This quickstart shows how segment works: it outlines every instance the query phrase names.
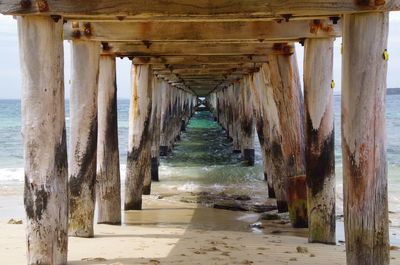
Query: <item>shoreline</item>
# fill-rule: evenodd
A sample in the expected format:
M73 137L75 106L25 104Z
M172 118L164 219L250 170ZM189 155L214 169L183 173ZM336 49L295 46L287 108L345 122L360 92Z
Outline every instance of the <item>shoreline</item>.
M289 224L284 225L268 221L263 222L264 230L252 230L249 225L258 220L258 214L247 212L238 212L209 208L190 203L172 202L151 195L144 198L144 211L129 211L124 213L125 224L120 226L102 225L95 225L95 237L90 239L69 237L68 264L111 264L115 265L128 264L258 264L264 264L267 259L269 264L330 264L345 265L345 244L329 245L307 243L307 229L291 229ZM24 225L10 224L0 221L0 252L3 264L25 264L25 244ZM391 250L391 261L400 260L400 250Z

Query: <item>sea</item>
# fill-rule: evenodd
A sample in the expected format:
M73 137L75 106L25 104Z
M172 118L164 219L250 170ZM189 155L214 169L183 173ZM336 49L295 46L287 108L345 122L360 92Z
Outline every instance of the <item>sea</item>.
M207 112L198 112L189 124L187 132L182 134L182 140L178 142L172 154L168 157L161 160L160 171L160 182L156 184L158 188L169 189L179 192L215 191L224 192L244 192L261 201L267 197L267 187L264 181L261 152L258 140L256 142L256 163L254 167L247 167L243 165L239 154L233 154L231 144L227 139L222 129ZM23 168L24 163L21 130L21 105L20 100L0 100L0 200L4 200L0 205L0 218L23 214L22 199L22 191L24 175ZM391 228L391 240L400 244L400 123L400 95L388 95L386 112L387 146L389 205ZM338 216L343 213L341 140L340 133L340 94L334 97L335 119L335 144L337 207ZM119 99L118 104L118 124L121 171L122 180L124 180L128 138L128 120L129 100ZM13 196L21 201L15 210L13 206L6 208L4 201ZM66 100L66 113L67 135L69 135L69 104Z

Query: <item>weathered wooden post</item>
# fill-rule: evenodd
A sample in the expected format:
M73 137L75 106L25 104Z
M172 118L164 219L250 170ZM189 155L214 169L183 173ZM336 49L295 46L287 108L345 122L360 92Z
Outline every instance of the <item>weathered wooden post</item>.
M268 189L268 194L269 198L276 198L273 181L272 174L272 168L271 163L269 159L270 154L270 150L268 149L269 135L269 129L264 122L267 116L264 113L265 104L263 104L265 90L265 86L264 82L268 82L269 81L262 78L265 76L260 73L253 73L248 76L249 88L251 89L253 96L252 95L253 103L254 114L256 121L256 128L259 141L262 153L263 160L264 176L264 180L267 181ZM285 211L287 210L287 207L284 207Z
M170 87L171 87L167 82L163 81L162 80L162 85L160 93L161 93L161 102L162 100L161 109L160 131L160 156L167 156L170 150L171 146L170 146L168 134L169 134L170 111L170 95L171 91Z
M303 126L304 120L304 107L296 56L296 54L290 55L271 55L267 64L270 77L273 99L277 112L266 111L268 117L272 120L278 120L280 129L271 134L270 142L271 154L271 161L273 169L273 174L279 179L277 182L284 186L287 192L287 197L289 216L294 227L308 227L306 201L305 156L305 147Z
M234 139L234 112L232 103L234 99L234 85L230 84L226 90L226 92L224 96L226 97L226 106L225 104L226 110L226 126L228 134L228 137L233 143ZM234 148L236 147L234 142L233 145L233 151L234 153L238 152L238 150Z
M303 130L303 102L295 54L292 55L273 55L269 56L269 62L263 65L261 69L261 76L257 80L256 86L262 86L264 90L261 101L264 106L264 124L269 140L264 142L271 161L271 176L273 179L274 189L277 199L278 210L282 212L288 210L293 227L306 227L308 224L306 202L305 156Z
M240 83L238 80L233 83L232 88L232 92L231 96L230 103L232 114L232 135L231 135L233 139L233 152L236 153L241 153L242 150L241 145L241 115L240 111L242 107L241 88Z
M116 64L114 56L105 55L100 56L98 96L98 131L97 154L97 184L96 189L98 208L98 214L97 223L114 224L121 224L121 193L120 172L119 159L118 136L117 111L117 98L116 75Z
M71 123L70 127L71 135L70 141L71 151L71 155L69 159L69 203L69 235L81 237L93 237L93 227L95 203L96 166L97 146L97 105L100 44L97 42L73 40L71 45L72 57L72 64L70 98L70 119Z
M153 77L153 95L152 119L151 123L152 129L152 138L151 161L151 181L159 181L159 165L160 143L161 111L162 99L161 97L162 81L155 77Z
M305 43L304 70L305 121L306 151L307 204L308 213L309 235L309 242L315 242L332 244L336 244L335 233L336 222L335 209L335 166L334 147L333 90L331 86L333 74L333 38L326 39L307 39Z
M68 239L67 235L68 221L68 190L67 155L64 102L64 76L63 41L62 37L63 23L61 19L56 22L49 17L24 16L18 18L19 45L22 80L22 130L24 147L25 169L25 178L24 201L26 214L27 264L67 264L67 248Z
M255 127L254 120L254 114L253 105L252 92L249 86L249 77L245 76L240 82L241 93L240 108L239 112L240 122L240 130L241 128L240 138L242 151L242 155L244 160L249 166L253 166L255 161L254 136L254 131Z
M388 13L362 13L364 14L345 15L343 23L343 50L342 73L342 143L343 165L344 209L347 264L358 265L369 265L376 264L385 265L389 264L388 211L387 176L385 118L387 63L383 55L387 47L388 27Z
M125 188L125 201L124 210L142 210L142 197L144 180L146 175L150 175L151 147L151 141L150 124L152 104L152 98L151 69L150 65L136 65L132 64L132 90L129 114L129 137L127 162Z

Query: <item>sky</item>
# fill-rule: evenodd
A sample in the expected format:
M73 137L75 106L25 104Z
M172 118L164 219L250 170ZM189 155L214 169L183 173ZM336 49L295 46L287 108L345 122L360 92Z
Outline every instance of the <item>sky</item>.
M16 20L9 16L0 15L0 99L19 99L21 96L21 82L19 62L18 40L17 31L17 25ZM388 88L394 88L392 87L400 88L400 12L390 12L389 34L388 47L389 56L388 71ZM118 99L125 99L129 98L130 92L130 61L127 59L117 59L117 75ZM334 56L334 79L336 84L335 93L340 95L341 85L341 54L340 50L341 42L341 37L335 41ZM65 87L66 99L69 95L70 61L70 52L69 43L64 41L65 75ZM297 44L296 49L299 65L300 76L303 72L303 47Z

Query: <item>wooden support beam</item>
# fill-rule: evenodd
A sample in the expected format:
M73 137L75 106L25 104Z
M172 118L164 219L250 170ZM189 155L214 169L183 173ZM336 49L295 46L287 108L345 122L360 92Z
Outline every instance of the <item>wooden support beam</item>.
M61 36L62 30L62 22L55 23L50 17L18 17L19 46L21 65L22 89L21 105L22 109L22 129L25 163L25 178L24 201L26 217L27 255L27 264L67 264L68 238L67 234L68 224L68 192L67 149L65 123L63 44Z
M153 95L152 120L151 124L152 128L152 138L151 161L151 181L159 181L159 164L160 142L160 135L161 119L162 93L161 89L163 89L162 84L163 81L159 79L154 76L152 82L153 80Z
M171 114L170 98L171 92L171 85L164 81L162 82L161 95L162 100L161 109L160 132L160 156L167 156L170 151L171 151L172 147L168 137L169 134L170 124L169 125Z
M162 70L168 70L172 71L179 70L228 70L232 71L241 70L251 70L258 69L261 65L261 63L246 63L238 61L233 63L227 64L194 64L190 65L186 64L181 64L167 65L169 64L161 65L155 65L151 68L155 71Z
M231 64L239 62L244 63L264 63L268 61L268 56L257 55L253 56L250 55L246 56L171 56L149 57L136 57L131 60L135 64L151 64L172 65L177 64L181 65L183 64L190 65L197 64L201 65L224 64Z
M278 122L276 129L269 127L272 131L277 130L271 135L270 142L272 166L274 170L273 174L278 178L277 183L281 189L286 189L289 215L291 222L294 227L308 227L306 200L305 165L305 148L303 124L304 118L304 107L296 56L295 54L290 56L270 56L270 60L264 70L269 71L271 83L271 90L267 95L273 98L272 108L266 110L271 112L268 116L271 121ZM278 188L274 188L276 193Z
M336 24L329 20L295 20L290 22L262 21L234 21L202 22L159 22L155 21L147 22L121 22L117 23L109 22L97 22L87 23L69 22L65 24L64 31L64 38L68 40L75 40L73 39L104 41L108 42L117 41L145 41L146 43L156 41L245 41L257 41L261 42L266 41L296 41L306 38L316 38L337 37L341 36L341 31L340 22Z
M142 41L138 42L117 42L107 43L107 49L103 49L103 54L113 54L117 56L126 56L130 57L139 56L161 56L194 55L246 55L250 54L257 55L284 54L291 54L294 50L294 46L286 43L277 43L261 42L257 41L253 43L251 42L225 42L227 43L221 42L217 43L213 42L159 42Z
M250 166L254 166L255 160L254 138L255 124L253 104L253 94L250 88L249 81L249 74L240 80L240 92L241 102L239 114L240 120L240 131L241 129L240 137L242 152L243 160Z
M80 237L94 237L93 229L95 202L96 167L97 145L97 131L98 133L97 114L98 78L99 70L100 46L98 42L77 41L73 41L71 45L72 56L72 65L70 97L70 126L71 138L70 136L71 155L69 161L69 224L69 235Z
M304 144L303 129L303 102L296 58L294 54L291 56L270 56L269 63L263 66L260 75L256 80L256 86L261 86L264 90L261 101L264 106L263 116L264 114L263 124L268 135L264 144L268 151L268 157L271 161L271 178L272 176L279 211L284 211L289 210L289 216L294 227L306 227L308 222L307 218L306 197Z
M118 137L117 97L116 76L116 64L114 56L102 55L100 59L98 98L98 131L97 154L97 184L96 188L98 211L97 223L116 224L121 224L121 193L120 170L119 158Z
M267 144L270 138L270 133L269 129L264 122L267 118L265 111L266 111L266 106L264 103L266 90L262 73L254 73L249 76L249 88L251 89L253 96L253 105L256 122L256 126L257 134L261 149L263 160L264 176L264 180L267 181L268 190L268 194L269 198L276 198L273 181L272 174L272 164L269 157L271 154L270 150Z
M208 65L210 66L204 69L184 69L166 70L168 69L154 71L154 73L158 76L162 77L164 75L174 75L182 77L193 75L218 75L222 76L231 75L241 75L248 74L252 72L254 72L253 68L245 68L235 69L227 68L223 69L219 68L211 68L212 65Z
M336 225L335 204L335 167L334 144L333 90L331 86L333 75L333 39L310 39L305 41L304 70L305 119L306 155L307 197L308 220L309 228L309 242L323 243L332 244L336 244L335 229Z
M387 45L389 17L387 13L369 14L345 15L344 22L343 54L342 73L342 143L345 229L347 264L358 265L389 264L389 234L386 149L385 118L387 61L382 57Z
M125 210L142 210L142 197L144 181L147 175L151 175L151 167L150 163L151 157L151 140L150 125L152 105L152 98L151 69L150 65L136 65L132 64L132 90L129 114L129 138L125 187Z
M279 0L249 0L245 2L238 0L215 0L211 2L206 0L199 0L195 4L190 0L169 0L165 1L159 0L155 0L150 4L145 0L130 1L116 0L111 3L106 0L88 0L78 3L67 0L49 0L34 4L29 1L25 1L21 2L12 0L4 0L0 2L0 13L11 15L23 15L27 14L40 15L46 15L50 14L79 19L108 20L106 19L121 20L125 19L148 20L188 20L247 19L274 18L288 19L292 17L303 17L319 15L332 16L347 13L352 13L368 11L389 11L400 10L400 0L374 1L369 0L358 2L350 0L338 0L326 1L316 0L306 1L290 0L283 3Z
M232 132L231 136L233 139L233 151L236 153L241 153L242 149L241 144L240 138L241 140L241 129L240 114L241 104L242 106L241 97L241 93L240 91L241 89L239 80L236 81L232 83L232 92L230 102L231 102L232 120Z

